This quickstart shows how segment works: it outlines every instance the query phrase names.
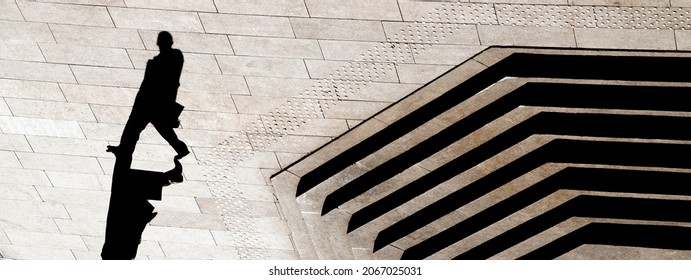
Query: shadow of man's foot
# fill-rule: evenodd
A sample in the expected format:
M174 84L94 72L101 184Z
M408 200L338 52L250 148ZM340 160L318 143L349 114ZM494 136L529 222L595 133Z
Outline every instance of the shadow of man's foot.
M175 166L175 167L169 171L165 172L165 174L170 182L174 183L178 183L183 182L183 176L182 171L183 171L181 163L176 159L174 160Z
M174 157L176 161L177 160L181 159L186 156L191 152L189 150L185 145L184 150L181 151Z

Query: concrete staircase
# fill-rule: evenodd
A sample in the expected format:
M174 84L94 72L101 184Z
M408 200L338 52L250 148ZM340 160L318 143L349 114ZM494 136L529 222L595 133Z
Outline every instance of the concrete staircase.
M691 63L691 53L491 47L453 69L277 174L272 181L302 258L313 259L595 259L662 259L691 258L691 160L691 76L685 70Z

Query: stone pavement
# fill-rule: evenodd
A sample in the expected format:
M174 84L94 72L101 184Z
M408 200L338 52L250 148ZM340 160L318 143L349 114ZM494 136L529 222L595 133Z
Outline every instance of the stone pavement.
M292 259L317 257L297 253L295 241L302 233L289 230L283 205L279 205L269 177L460 63L492 45L573 47L578 48L691 50L691 0L534 0L407 1L383 0L282 0L278 1L206 0L202 1L102 0L0 0L0 256L11 259L98 259L103 238L114 157L104 151L107 144L117 145L148 59L157 54L156 36L160 30L168 30L186 57L178 100L186 106L178 135L191 146L193 154L183 160L186 182L165 188L163 201L154 204L159 214L146 229L138 259ZM153 129L147 128L135 152L133 168L161 171L171 169L174 152Z

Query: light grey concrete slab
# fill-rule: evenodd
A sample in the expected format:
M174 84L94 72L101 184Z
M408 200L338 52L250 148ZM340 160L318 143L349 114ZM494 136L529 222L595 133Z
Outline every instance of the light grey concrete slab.
M673 7L691 7L691 1L687 0L670 0L670 6Z
M22 21L23 17L18 7L17 6L15 1L5 0L1 1L0 2L0 19L11 20L15 20Z
M291 18L290 21L294 30L296 38L317 39L349 40L358 41L382 41L386 40L383 27L379 21L353 20L322 19L314 18Z
M142 240L157 241L163 243L170 242L182 244L189 244L212 245L216 244L210 230L174 228L155 226L151 226L147 226L142 236Z
M125 0L126 7L141 8L153 9L174 10L189 11L212 12L216 12L216 8L213 0L179 0L167 1L145 0Z
M50 248L60 248L71 249L86 250L87 248L80 236L73 235L61 234L41 233L7 229L5 231L13 245L24 246L30 246Z
M32 185L41 186L51 186L51 184L44 172L39 170L18 169L12 168L0 168L0 173L3 178L3 183L8 184Z
M112 182L110 177L105 175L86 174L82 173L58 171L46 171L46 173L54 187L75 189L96 190L109 190Z
M309 79L273 78L275 77L246 77L249 90L252 96L283 97L297 97L304 92L310 87L314 85L316 81Z
M6 102L4 98L0 98L0 115L5 116L12 116L12 113Z
M0 168L22 168L14 152L8 151L0 151Z
M356 101L339 101L339 106L331 108L324 112L326 118L341 119L358 119L362 120L366 119L374 114L379 111L383 109L391 103L384 102Z
M220 216L196 213L178 212L165 211L157 209L158 214L150 224L154 226L159 226L181 228L203 229L214 230L226 230L226 227Z
M197 14L192 12L170 11L144 9L126 8L110 7L108 10L116 27L119 28L130 28L156 30L178 31L197 32L204 32L204 28Z
M358 19L381 20L402 20L397 1L395 0L370 1L362 0L348 0L344 1L334 0L306 0L305 3L310 13L310 17L323 18L335 18Z
M306 124L301 126L289 133L289 134L294 135L319 136L336 137L347 131L348 127L346 121L342 119L326 119L317 118L313 119L307 120Z
M194 198L193 197L171 196L169 197L165 197L160 201L151 201L151 203L156 209L156 211L181 212L187 213L191 213L196 214L201 212Z
M5 98L6 103L12 111L13 115L19 117L26 117L47 119L56 120L68 120L88 122L97 121L88 104L62 102L56 101L46 101L22 99Z
M183 111L183 112L180 118L185 128L196 129L203 129L225 131L240 131L252 123L258 121L258 116L254 115L235 114L191 111Z
M76 260L70 249L64 248L44 248L32 246L6 245L0 245L0 248L4 257L9 259L30 260Z
M670 4L670 2L666 0L568 0L570 5L598 5L621 6L645 6L668 7Z
M289 20L285 17L263 16L247 15L225 14L199 13L199 16L207 33L237 35L260 36L283 37L294 37Z
M45 60L41 54L41 51L36 44L32 42L20 41L0 41L0 59L28 61L45 62Z
M174 242L161 242L160 244L166 256L167 257L187 259L214 260L240 260L236 247L224 246L192 244L182 244Z
M317 40L307 39L284 38L264 37L240 36L229 36L232 45L236 55L257 56L295 58L301 58L322 59L323 57Z
M27 141L24 135L4 134L0 134L0 150L15 151L30 151L32 150Z
M125 5L124 0L38 0L36 1L41 2L60 3L71 4L95 5L124 7Z
M558 27L532 27L485 25L478 25L478 31L482 45L504 45L527 46L541 46L564 47L576 47L576 38L574 34L574 29L569 27L562 28Z
M173 38L173 47L181 50L187 59L187 52L198 53L223 54L233 54L233 50L227 36L218 34L211 34L191 32L170 32ZM159 31L155 30L140 30L139 33L143 42L148 50L158 51L157 40Z
M219 13L244 14L270 15L285 16L305 17L309 16L303 0L277 0L269 2L245 0L216 0L215 3Z
M691 50L691 32L686 30L675 30L674 32L675 36L676 44L678 50Z
M66 121L17 117L0 116L0 128L4 133L13 134L36 135L61 137L78 138L84 138L78 123L74 121Z
M428 23L406 22L382 22L389 42L420 43L432 43L470 45L477 45L480 43L477 30L477 25L472 25L444 23Z
M34 153L18 152L17 155L23 166L28 169L53 170L58 171L69 171L92 174L103 174L101 167L96 158L92 157L46 154Z
M112 68L89 66L72 65L70 67L74 76L79 84L121 87L134 88L138 88L144 76L144 70L136 69Z
M131 107L127 106L115 106L105 105L93 104L89 106L95 116L98 123L113 124L120 124L124 125L128 118L131 111ZM111 131L111 133L118 133L122 131L122 129L115 131ZM116 140L121 138L116 136Z
M250 76L278 77L289 78L309 78L305 65L302 59L288 58L274 58L258 57L236 56L216 56L223 74Z
M214 112L229 113L237 113L236 105L233 99L230 95L196 92L189 92L183 91L178 93L177 98L177 102L185 106L185 110Z
M57 44L68 45L88 46L118 48L139 49L145 48L136 29L115 28L101 27L84 26L61 24L49 24L51 30Z
M273 234L261 234L256 237L262 242L263 248L267 249L288 250L294 250L292 243L289 236L285 235ZM236 247L244 245L243 238L241 234L233 232L227 231L211 231L218 245L223 246L229 246Z
M455 66L470 58L484 50L485 46L468 46L444 45L432 44L434 45L422 46L418 46L418 49L423 48L425 49L414 53L414 59L417 64L427 64L446 65Z
M99 206L104 207L108 205L110 193L105 191L87 190L71 189L47 187L37 187L37 190L41 196L46 202L50 202L66 204L84 205Z
M39 44L44 57L45 57L47 62L58 63L100 66L122 68L134 68L127 53L124 49L114 48L107 48L80 46L71 46L48 43Z
M77 5L72 5L21 1L17 3L24 17L28 21L79 25L113 27L114 25L108 10L104 7Z
M27 201L41 201L40 197L34 186L27 185L11 184L0 184L0 199L18 200Z
M183 73L181 77L179 91L185 91L204 92L226 94L250 94L245 81L242 76L226 75L195 74L195 73Z
M84 156L95 156L106 157L109 155L105 151L106 141L78 139L60 138L40 136L26 136L34 152L39 153Z
M0 20L0 37L6 40L16 40L36 42L56 42L47 24L43 23L29 22L18 21Z
M540 4L559 5L568 4L568 0L474 0L471 2L484 3L499 3L506 4L504 3L519 4Z
M69 66L65 65L36 62L0 60L0 78L6 78L22 80L28 80L50 82L54 82L75 83L75 79L70 70Z
M135 260L146 259L153 256L161 257L165 256L158 241L154 241L146 240L142 240L139 246L137 251L138 255ZM100 253L103 247L104 241L105 240L103 236L81 236L87 246L90 252L96 252Z
M491 3L464 3L442 3L434 1L399 1L400 8L404 21L443 22L448 22L464 24L498 24L496 13L494 7Z
M27 81L3 79L0 79L0 96L5 97L10 97L28 99L35 99L55 101L64 101L65 99L60 87L57 83L41 82Z
M104 222L106 221L108 208L104 205L87 205L69 204L65 204L64 206L69 214L70 218L75 221L89 221Z
M65 99L69 102L74 103L99 104L107 105L128 106L132 106L134 102L135 97L138 90L133 88L125 88L87 85L69 84L60 84L58 90L61 89Z
M674 35L674 31L670 30L649 30L615 29L587 29L579 28L575 30L577 46L585 48L605 48L612 49L616 48L637 49L670 50L676 49L676 45Z
M315 60L307 60L305 61L309 74L312 79L331 79L355 81L375 82L390 82L394 83L399 81L395 73L393 63L354 62Z
M401 83L406 84L410 84L421 85L450 70L453 67L446 65L424 65L416 64L396 64L397 73Z
M105 236L105 231L106 223L102 221L78 221L67 219L55 219L55 221L58 226L62 235L67 235L90 236Z
M331 137L315 136L291 135L286 136L282 137L282 141L266 148L267 150L275 152L284 152L303 153L307 153L322 145L326 143L332 139Z
M371 42L350 41L332 40L321 40L319 41L325 60L361 61L388 62L411 63L413 60L409 45L405 44L397 43Z

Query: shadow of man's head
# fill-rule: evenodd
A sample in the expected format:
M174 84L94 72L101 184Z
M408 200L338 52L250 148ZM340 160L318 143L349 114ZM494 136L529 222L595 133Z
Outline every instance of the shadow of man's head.
M158 34L157 43L158 46L161 51L163 51L171 49L173 44L173 40L172 36L169 32L165 31L163 31Z

